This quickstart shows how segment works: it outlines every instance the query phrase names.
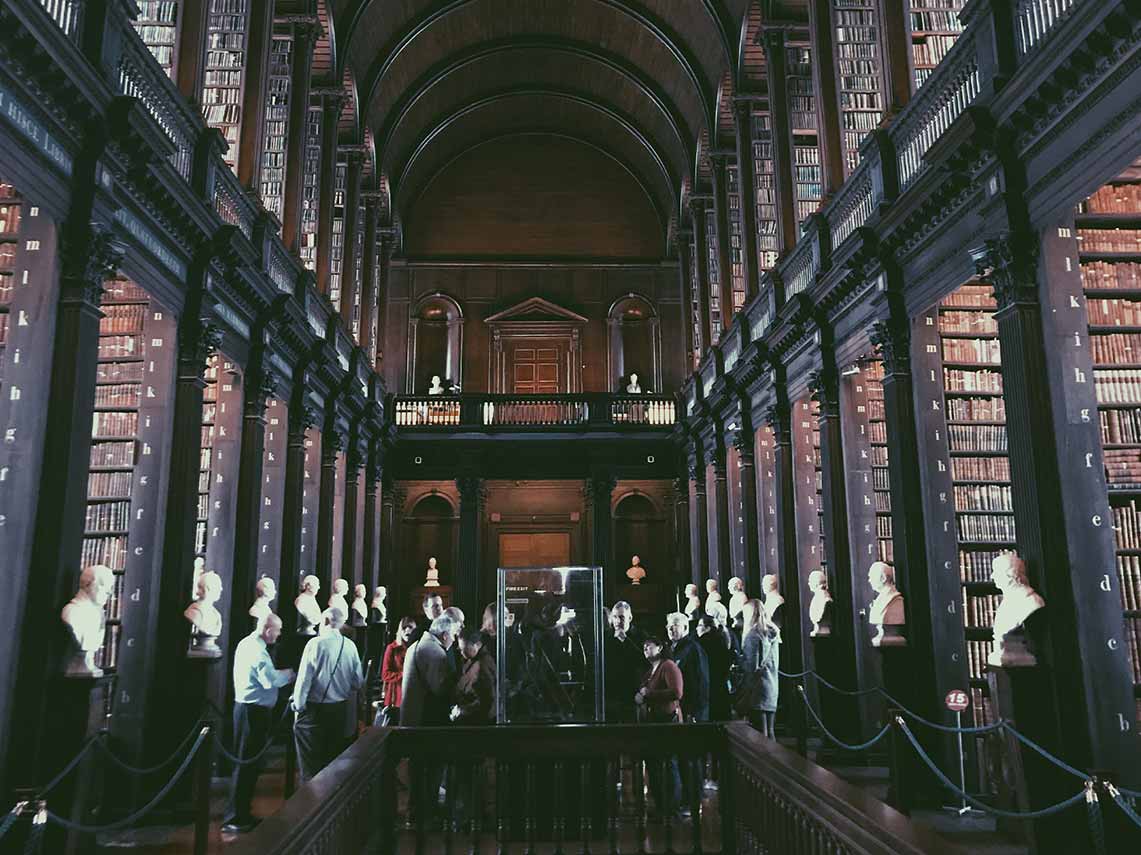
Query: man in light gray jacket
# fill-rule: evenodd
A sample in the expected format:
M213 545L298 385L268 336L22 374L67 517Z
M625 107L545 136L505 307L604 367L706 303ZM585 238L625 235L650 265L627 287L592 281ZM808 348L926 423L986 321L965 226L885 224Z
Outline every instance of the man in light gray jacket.
M445 614L434 619L429 628L408 650L405 659L402 683L401 726L438 726L447 724L452 692L456 676L448 660L447 652L454 642L458 627L453 619Z

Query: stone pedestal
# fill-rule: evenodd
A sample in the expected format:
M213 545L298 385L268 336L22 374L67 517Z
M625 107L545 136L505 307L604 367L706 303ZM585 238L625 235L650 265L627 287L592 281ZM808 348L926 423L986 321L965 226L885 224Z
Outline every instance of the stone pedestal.
M809 691L809 681L805 680L805 687L809 698L830 732L840 739L853 743L861 741L857 703L854 697L841 694L814 680L816 692ZM846 689L854 689L852 672L843 668L843 661L836 634L829 634L810 637L813 660L817 674L828 682ZM821 760L828 763L859 764L864 763L864 758L841 749L825 738L821 746Z
M214 723L216 733L230 711L216 708L208 702L211 688L221 676L219 670L223 668L224 659L186 658L179 667L178 694L177 703L172 704L166 726L167 737L158 748L162 755L153 759L157 762L169 756L192 730L198 730L202 721ZM194 785L195 775L192 769L176 785L165 806L175 821L192 822L195 816ZM177 769L177 762L173 761L170 769Z
M893 741L889 759L891 770L891 782L887 801L902 812L907 813L916 803L915 797L920 787L929 777L930 773L902 734L898 732L892 736ZM883 677L883 687L899 704L911 710L917 709L915 671L916 664L910 648L903 643L875 648L874 655L878 656L880 671ZM930 737L919 724L905 717L911 730L929 752ZM888 715L895 714L896 706L891 701L887 701Z

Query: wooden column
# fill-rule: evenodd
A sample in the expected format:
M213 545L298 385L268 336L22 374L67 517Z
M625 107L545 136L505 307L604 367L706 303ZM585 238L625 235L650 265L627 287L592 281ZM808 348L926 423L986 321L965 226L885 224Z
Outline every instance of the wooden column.
M264 150L264 134L265 104L268 96L269 56L273 30L274 0L250 0L247 41L245 77L244 81L241 120L238 145L238 178L241 185L256 194L260 193L261 167Z
M706 480L706 469L702 449L699 443L694 443L691 447L689 466L689 478L692 485L694 499L692 511L690 515L690 535L692 560L691 564L692 580L701 589L710 572L709 561L709 541Z
M303 565L301 560L303 503L305 474L306 432L320 420L317 412L305 403L305 370L295 371L293 395L288 410L289 422L285 466L285 484L283 497L281 563L278 587L278 612L281 617L285 631L292 636L296 624L296 614L293 603L298 594Z
M758 536L758 513L757 480L754 461L754 436L749 415L749 405L746 401L741 404L740 427L733 434L732 441L736 450L739 473L741 503L740 514L743 539L745 566L744 579L747 591L760 592L761 566Z
M801 628L802 616L799 574L799 562L795 515L794 468L792 441L792 413L782 382L775 390L776 401L767 411L766 418L774 436L775 480L775 501L778 524L777 540L780 589L784 597L782 634L781 669L787 672L798 672L804 668L806 659L803 646Z
M381 471L381 501L379 555L379 584L388 585L391 591L396 585L395 565L397 541L396 510L397 502L397 485L385 466Z
M816 94L817 134L821 160L821 171L823 182L823 198L825 203L838 191L844 180L843 151L841 141L840 115L833 31L830 14L831 0L808 0L808 10L814 90Z
M383 229L379 235L378 276L376 310L376 333L375 365L377 373L381 371L384 358L386 344L388 287L390 272L390 263L395 244L395 235L391 229Z
M618 481L608 472L594 471L589 482L592 525L592 564L603 568L603 587L605 602L613 602L615 595L615 583L612 551L613 539L613 524L611 507L612 493Z
M689 540L690 526L689 501L689 480L683 475L674 479L673 486L675 578L673 584L675 588L685 584L692 578L691 562L687 556L691 556Z
M337 141L340 115L345 102L345 93L341 87L322 87L313 89L314 96L319 99L322 111L322 139L317 244L316 284L320 293L328 295L331 269L331 253L336 164L338 151Z
M742 261L746 291L746 305L759 294L759 261L757 241L757 203L753 140L752 99L736 98L733 104L739 187L742 242Z
M363 147L350 149L347 154L345 202L345 217L343 233L344 244L342 256L340 314L346 329L352 332L357 283L355 274L357 218L360 201L361 175L365 155Z
M794 198L794 166L792 162L791 132L788 103L786 68L785 42L783 30L765 29L762 37L766 60L766 73L768 82L769 106L772 134L772 154L775 190L778 240L779 251L782 255L790 251L796 244L796 222Z
M361 579L362 574L358 572L357 533L359 490L361 468L365 461L359 449L359 441L354 433L346 454L345 495L343 525L342 550L341 577L348 581L351 589Z
M363 253L361 286L362 287L359 344L368 356L368 364L370 368L376 365L377 344L378 252L378 224L380 200L378 192L362 192L365 208L362 249Z
M700 352L704 353L712 344L712 335L710 309L710 297L706 224L707 201L703 198L690 198L690 208L693 225L694 245L692 250L695 254L699 318L701 334Z
M714 479L714 514L716 522L716 543L712 545L710 577L715 579L724 587L732 573L732 563L730 538L728 486L727 481L727 451L723 443L719 425L716 445L711 456Z
M885 108L882 126L901 111L909 102L913 89L913 78L910 17L908 0L880 0L876 5L879 14L880 50L884 84Z
M379 584L380 528L380 517L381 509L378 500L378 491L381 478L381 461L378 441L374 440L370 445L365 471L364 510L364 532L362 562L362 583L365 584L371 597L372 590Z
M210 0L184 0L180 10L180 24L176 32L177 43L175 54L177 66L174 70L174 80L183 96L197 105L201 101L205 62L207 25Z
M482 608L482 595L480 582L482 533L481 528L485 489L482 478L466 474L456 480L460 498L459 564L456 575L455 601L465 613L470 621L475 621Z
M693 371L695 350L693 314L693 293L691 248L692 232L679 230L675 236L679 267L679 288L681 304L681 325L686 356L682 377L686 376Z
M321 26L315 17L306 16L290 20L293 36L293 50L291 74L288 131L286 146L286 171L284 191L282 225L282 238L284 245L295 254L299 252L298 237L300 233L303 196L304 166L304 156L306 136L306 121L310 100L311 70L313 49Z
M320 493L317 526L317 549L315 574L319 578L322 592L332 592L332 578L334 530L334 512L338 455L345 447L345 434L336 420L335 408L331 401L327 401L328 409L322 431L321 448Z
M711 156L712 168L713 201L716 231L716 249L719 274L719 298L721 309L721 329L728 329L732 321L733 311L733 284L731 266L727 192L727 154L715 154Z

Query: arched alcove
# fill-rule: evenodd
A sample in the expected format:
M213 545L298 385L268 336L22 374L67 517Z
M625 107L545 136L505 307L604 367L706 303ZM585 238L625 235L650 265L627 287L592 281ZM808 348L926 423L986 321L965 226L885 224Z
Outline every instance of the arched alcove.
M615 567L619 574L616 579L619 589L630 584L624 573L631 564L633 555L637 555L646 573L643 585L664 586L670 581L672 568L668 563L664 548L667 536L664 516L651 499L643 493L632 491L619 498L613 511L614 529Z
M632 374L638 375L638 385L643 392L660 392L662 387L661 372L659 317L655 306L647 297L633 293L629 293L614 301L608 313L609 345L608 354L609 376L616 392L625 392L630 384Z
M409 590L422 586L425 581L429 558L437 558L441 585L452 586L458 556L457 529L458 514L455 508L445 495L433 492L426 494L414 502L410 513L403 520L405 533L403 553L404 565L399 572L404 589Z
M414 394L427 394L434 376L439 376L444 389L462 386L463 313L458 303L448 295L438 292L424 297L417 303L409 320L409 349L408 392Z

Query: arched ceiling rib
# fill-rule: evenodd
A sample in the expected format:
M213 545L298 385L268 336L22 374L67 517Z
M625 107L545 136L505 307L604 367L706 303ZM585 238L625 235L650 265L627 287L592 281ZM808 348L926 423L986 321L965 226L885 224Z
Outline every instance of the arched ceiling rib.
M616 111L569 92L521 90L497 94L466 105L441 120L425 133L399 174L394 174L394 208L402 211L445 164L473 146L493 138L519 133L548 133L575 138L592 145L619 161L641 184L653 202L664 227L671 209L674 184L666 166L646 139Z
M395 124L382 153L385 169L398 176L410 151L416 147L426 130L462 106L497 93L524 90L568 91L567 81L575 81L574 94L611 109L624 117L645 138L660 160L664 162L672 179L679 180L691 160L685 140L666 114L656 109L637 83L611 67L594 63L578 54L553 51L541 48L517 49L489 54L464 66L463 73L428 89L401 114L393 117ZM589 64L591 74L582 74L584 63Z

